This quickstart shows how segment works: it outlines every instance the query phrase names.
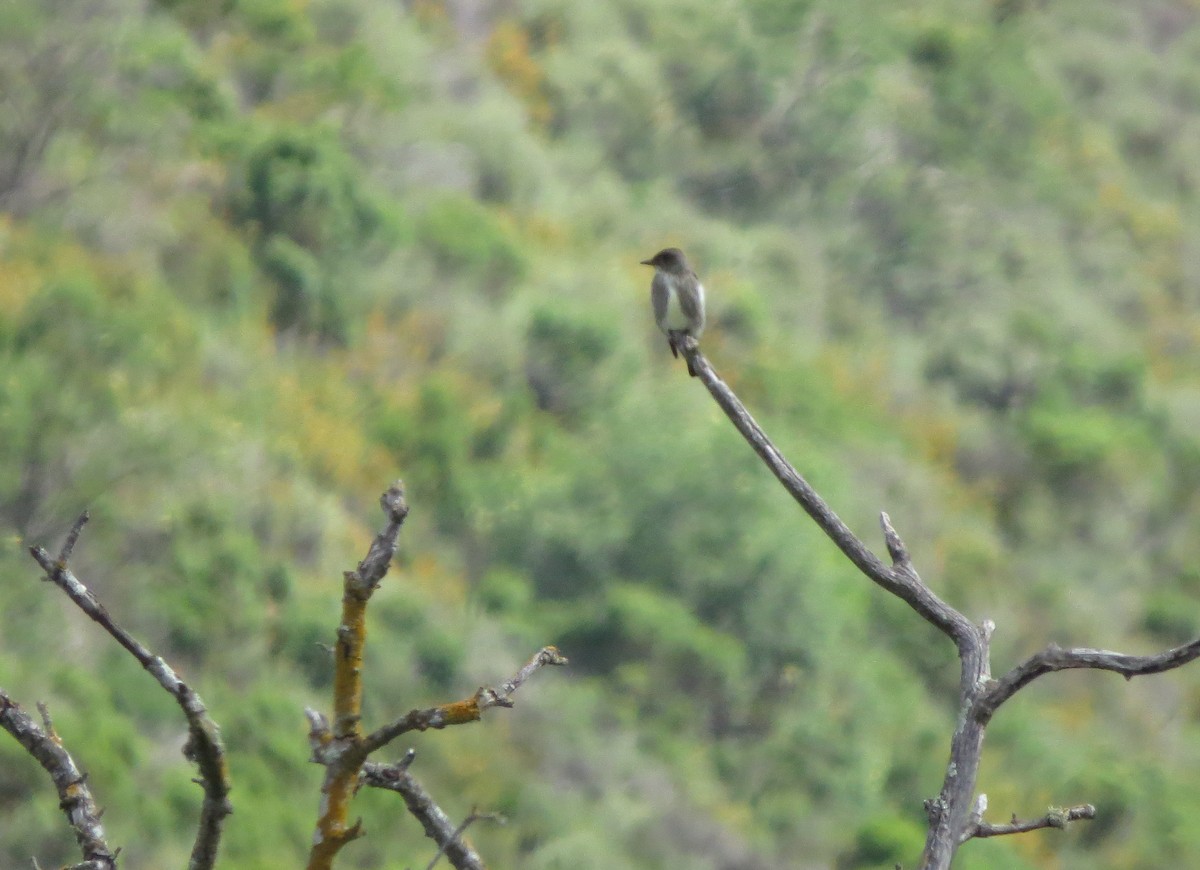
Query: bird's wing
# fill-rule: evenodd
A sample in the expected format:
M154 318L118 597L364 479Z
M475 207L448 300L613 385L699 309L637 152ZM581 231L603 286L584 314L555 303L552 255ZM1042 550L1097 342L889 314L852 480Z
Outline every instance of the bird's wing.
M666 281L666 277L656 270L651 287L651 300L656 322L660 329L665 329L669 297L669 292Z
M703 329L705 320L704 299L704 288L694 273L689 272L681 284L679 299L680 307L689 323L691 332L697 337Z

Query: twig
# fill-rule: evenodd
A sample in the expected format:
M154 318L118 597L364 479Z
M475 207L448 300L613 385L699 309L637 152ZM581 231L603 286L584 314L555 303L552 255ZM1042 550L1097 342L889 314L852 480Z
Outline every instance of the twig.
M432 708L414 710L383 726L364 739L362 745L368 754L381 748L399 736L414 730L441 729L451 725L463 724L479 720L483 711L492 707L513 707L511 696L534 672L545 666L563 666L569 662L554 646L547 646L538 651L521 669L514 677L495 688L482 687L470 698Z
M70 559L83 528L89 520L91 515L85 509L76 520L69 532L63 546L60 551L57 561L62 564L66 564Z
M1095 806L1088 804L1067 808L1051 807L1044 816L1037 819L1022 821L1013 816L1009 824L991 824L976 820L961 836L961 842L974 838L984 838L1029 832L1047 828L1065 829L1068 823L1079 820L1091 820L1095 818L1096 812Z
M479 813L474 806L470 813L451 834L451 842L458 842L468 827L476 821L489 821L501 825L508 823L506 817L496 812ZM439 848L425 869L432 870L440 858L447 850L449 843L444 843Z

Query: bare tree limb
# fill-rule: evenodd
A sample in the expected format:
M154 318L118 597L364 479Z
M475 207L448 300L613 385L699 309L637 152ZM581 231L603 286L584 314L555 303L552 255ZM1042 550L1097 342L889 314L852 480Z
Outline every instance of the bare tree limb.
M387 518L386 524L372 542L367 554L355 570L344 575L341 622L338 627L334 659L334 718L332 733L323 717L309 710L310 740L314 748L314 760L325 765L320 812L308 863L308 870L329 870L337 853L349 842L362 834L360 822L349 822L349 808L357 787L359 772L368 752L363 749L361 724L363 656L366 640L366 607L373 593L387 572L395 552L399 533L409 511L402 481L397 481L380 497L380 504Z
M685 335L680 342L680 349L721 409L784 487L851 562L871 580L906 602L924 618L960 645L974 642L977 627L932 592L911 569L903 544L888 524L884 529L892 534L887 541L895 563L889 567L860 540L783 456L745 407L699 352L696 339ZM893 544L898 545L899 550L892 550Z
M1081 806L1030 822L992 827L981 820L987 799L981 795L971 810L986 726L999 706L1024 686L1045 673L1070 668L1110 669L1129 677L1168 670L1200 657L1200 640L1151 656L1139 657L1099 650L1049 648L1031 657L997 681L990 677L990 642L995 626L990 620L977 625L941 599L925 585L913 565L907 548L885 512L881 514L881 527L892 564L888 567L864 545L777 449L750 414L702 356L695 338L683 337L678 347L722 410L788 492L855 566L874 583L906 602L916 612L954 641L960 659L959 716L940 793L924 803L929 822L925 847L920 864L921 870L948 870L959 845L969 838L1061 826L1073 818L1090 818Z
M1079 820L1091 820L1095 818L1096 810L1090 803L1068 808L1051 807L1044 816L1037 819L1022 821L1013 816L1009 824L989 824L979 820L975 821L961 834L961 842L974 838L983 838L1024 833L1047 828L1065 829L1068 823Z
M881 524L893 566L886 566L849 528L784 457L739 400L700 353L694 338L684 337L680 349L721 409L794 499L856 567L872 581L905 602L955 643L961 662L960 684L963 708L967 708L989 673L989 630L975 624L937 596L923 582L912 565L908 551L886 513L881 515ZM970 717L962 717L952 739L951 756L940 794L926 804L930 824L921 868L948 868L958 844L957 834L965 827L977 775L985 727Z
M334 715L332 726L326 717L313 710L306 711L310 724L309 739L314 761L326 766L320 811L307 870L328 870L344 845L362 834L360 822L349 823L349 807L361 783L369 755L404 733L478 721L483 711L492 707L512 707L511 695L537 670L548 665L565 665L568 660L551 645L539 650L514 677L494 689L481 687L470 698L426 709L413 710L364 737L361 724L363 651L366 637L366 606L388 569L396 548L397 535L408 513L402 482L396 481L380 500L388 521L355 571L345 573L342 616L335 650ZM404 768L397 769L397 781L407 782Z
M4 691L0 689L0 725L50 774L60 798L60 806L74 832L85 862L75 867L93 870L115 870L118 851L110 851L100 819L101 814L94 801L84 775L81 771L55 731L47 708L39 703L43 721L42 728L15 702Z
M998 708L1018 691L1040 676L1057 671L1071 669L1092 669L1112 671L1123 675L1128 680L1135 676L1154 674L1177 668L1190 662L1200 656L1200 638L1185 645L1169 649L1156 655L1137 656L1104 650L1081 648L1064 649L1053 644L1031 656L995 681L991 682L976 700L972 712L977 720L987 723Z
M401 796L408 810L421 824L426 834L439 847L434 862L443 854L457 870L487 870L481 856L461 837L468 822L456 827L428 792L407 770L415 754L411 748L402 761L394 765L365 762L362 773L363 782L371 787L393 791Z
M186 757L198 766L200 773L199 783L204 792L197 834L189 861L189 870L210 870L215 863L224 820L232 811L229 799L230 784L218 726L209 716L200 696L178 677L166 661L151 652L115 622L95 596L69 569L64 558L53 561L43 547L35 546L29 550L49 580L62 589L77 607L102 627L141 664L172 697L181 708L188 724L189 736L183 750ZM84 512L73 526L60 555L65 557L71 554L88 515Z

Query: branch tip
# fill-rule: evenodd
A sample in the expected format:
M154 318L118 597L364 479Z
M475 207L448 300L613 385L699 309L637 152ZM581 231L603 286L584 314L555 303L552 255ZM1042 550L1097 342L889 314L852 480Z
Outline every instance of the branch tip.
M907 565L910 560L906 546L892 524L887 511L880 511L880 524L884 535L886 546L895 566Z
M1073 821L1095 819L1096 809L1091 803L1072 807L1050 807L1042 817L1025 821L1019 820L1014 813L1010 818L1010 822L1003 824L990 824L974 818L960 838L960 843L972 838L984 838L1024 833L1047 828L1064 829Z
M77 543L83 528L90 519L89 511L84 510L75 521L70 530L61 550L57 561L64 566L69 560Z
M386 492L381 495L380 504L384 512L392 522L399 523L403 521L409 512L409 506L406 500L404 482L397 479Z

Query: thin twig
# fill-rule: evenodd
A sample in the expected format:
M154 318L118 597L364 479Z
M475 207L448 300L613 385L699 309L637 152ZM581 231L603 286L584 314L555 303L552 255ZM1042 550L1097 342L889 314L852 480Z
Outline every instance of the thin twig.
M545 666L565 666L569 660L553 646L546 646L537 652L520 670L515 676L494 688L482 687L470 698L432 708L413 710L378 729L363 740L362 746L367 754L377 750L398 737L413 730L441 729L451 725L463 724L479 720L483 711L492 707L513 707L511 696L534 672Z
M1037 819L1022 821L1013 816L1009 824L990 824L979 820L973 823L961 836L961 842L974 838L983 838L1024 833L1047 828L1064 829L1068 823L1079 820L1091 820L1095 818L1096 808L1089 804L1066 808L1053 807L1043 816Z
M451 841L460 841L467 828L476 821L490 821L499 825L507 824L507 818L502 814L495 812L480 813L474 806L470 813L451 834ZM439 848L425 869L432 870L446 850L449 844L444 842Z
M58 563L65 564L70 560L83 528L89 520L91 515L85 509L76 520L69 532L58 557Z

